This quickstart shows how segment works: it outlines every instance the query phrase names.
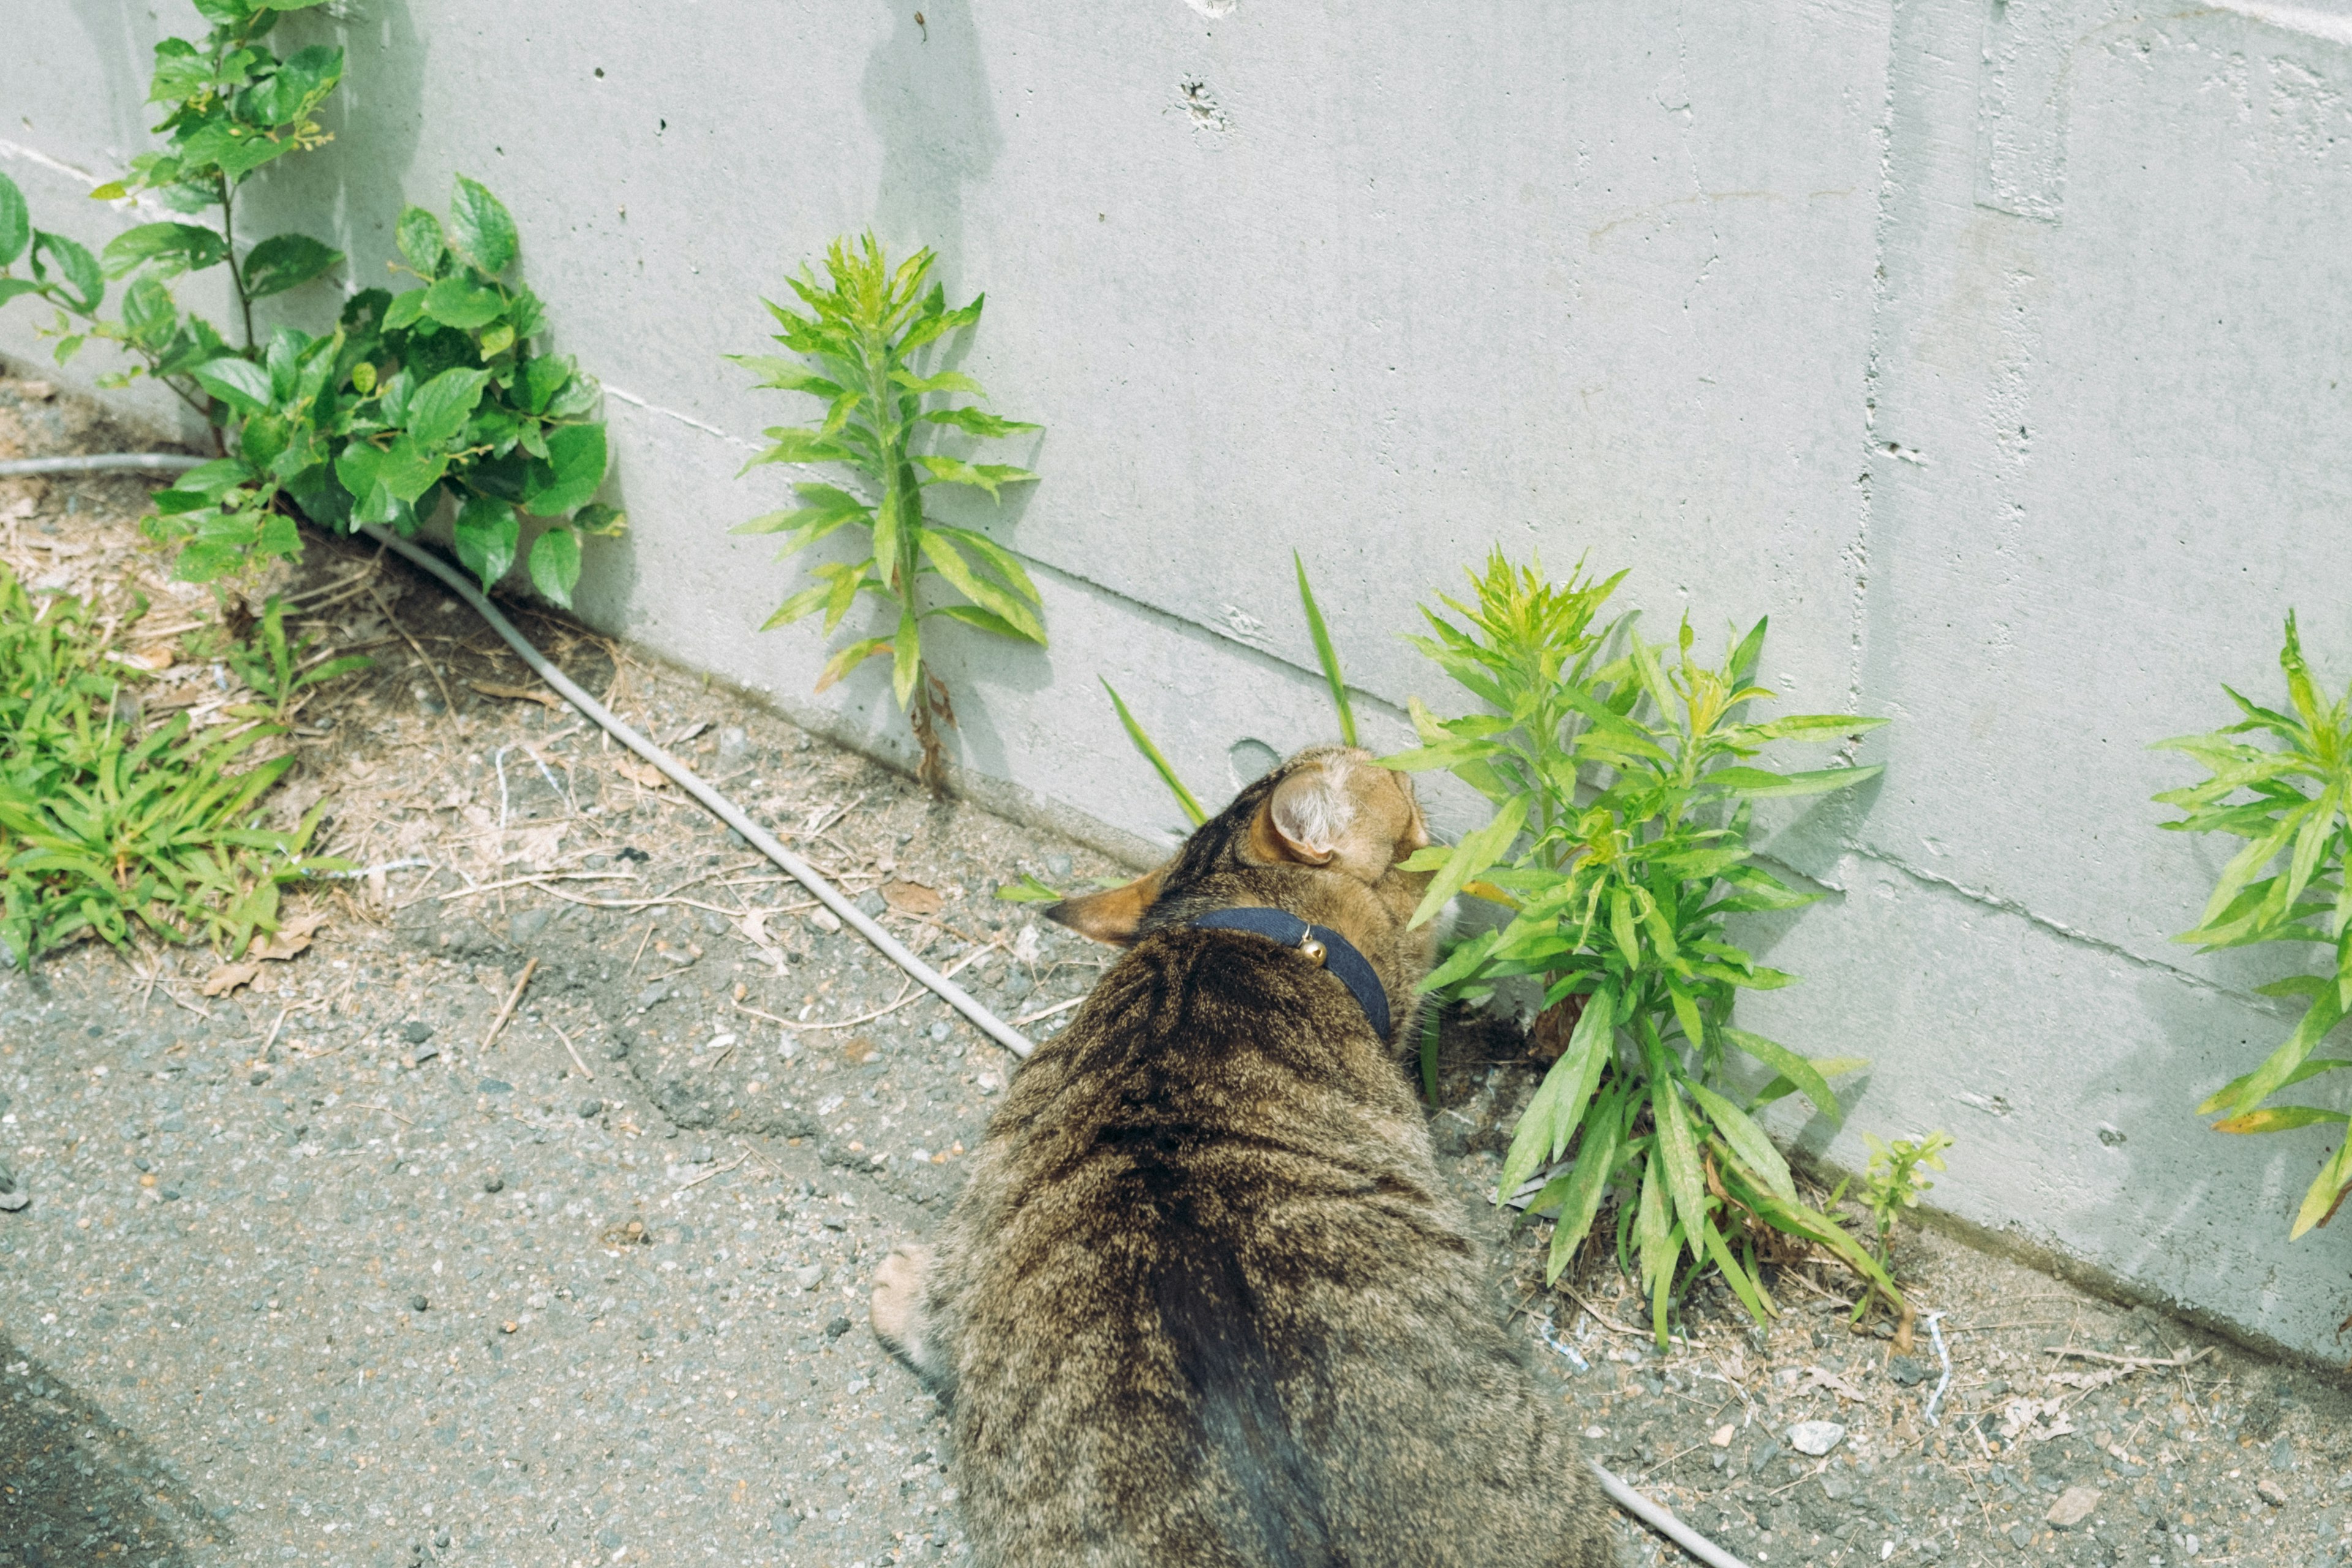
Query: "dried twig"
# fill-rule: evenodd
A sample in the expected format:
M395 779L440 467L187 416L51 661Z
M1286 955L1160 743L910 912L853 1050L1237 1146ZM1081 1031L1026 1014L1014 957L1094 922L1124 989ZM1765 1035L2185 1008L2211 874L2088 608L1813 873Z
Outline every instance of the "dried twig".
M636 879L633 873L617 871L584 871L544 872L509 879L495 882L471 886L447 893L424 895L411 902L455 900L520 886L538 886L548 891L544 885L549 879L586 880Z
M538 958L534 957L528 961L507 1000L492 1022L478 1048L487 1051L516 1007L539 963Z
M1082 995L1028 1014L1012 1021L1012 1026L1017 1027L1041 1020L1081 1005L1087 998Z
M715 1167L681 1184L680 1190L691 1187L718 1175L732 1170L745 1163L747 1154L726 1165Z
M809 1031L823 1031L850 1027L879 1018L908 1005L925 993L910 979L898 997L882 1008L850 1019L823 1023L803 1023L774 1019L789 1027ZM941 973L941 978L951 978L987 952L988 948L981 948L964 956ZM773 1016L761 1014L764 1018ZM1058 1007L1047 1011L1060 1011Z
M596 1075L587 1066L580 1055L569 1036L551 1020L549 1026L562 1041L575 1065L584 1077L593 1082Z
M442 697L446 713L455 715L457 709L448 687L436 666L416 640L398 620L388 603L372 581L367 585L366 592L386 621L408 645L432 678Z
M641 959L646 947L650 942L657 923L650 921L630 965L631 972L635 969Z
M371 1104L355 1105L354 1109L374 1111L389 1116L405 1125L412 1127L415 1125L414 1121L384 1106Z
M2101 1362L2134 1371L2162 1368L2184 1368L2212 1353L2211 1347L2203 1348L2187 1355L2163 1359L2114 1354L2074 1347L2044 1347L2042 1353Z

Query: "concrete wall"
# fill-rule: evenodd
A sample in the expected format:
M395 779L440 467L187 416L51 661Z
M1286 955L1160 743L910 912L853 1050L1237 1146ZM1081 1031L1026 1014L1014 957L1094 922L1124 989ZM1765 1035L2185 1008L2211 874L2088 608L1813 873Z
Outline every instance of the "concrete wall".
M900 745L878 668L814 701L815 630L752 635L789 579L725 525L778 503L792 475L732 476L763 426L799 413L718 358L764 347L759 296L845 229L938 247L951 292L989 291L988 318L962 364L1045 433L1019 453L1046 478L1000 511L962 508L1034 563L1054 647L947 639L965 766L1117 832L1160 837L1175 816L1094 684L1107 675L1203 794L1328 727L1288 568L1300 547L1383 742L1408 692L1458 706L1397 633L1487 544L1633 572L1623 592L1656 635L1686 607L1706 631L1771 613L1765 671L1791 710L1882 712L1879 785L1778 825L1773 851L1835 896L1758 938L1808 984L1748 1004L1744 1022L1807 1049L1874 1058L1850 1123L1895 1134L1943 1124L1959 1138L1940 1205L2273 1342L2328 1357L2352 1289L2343 1227L2288 1246L2285 1222L2324 1146L2316 1134L2235 1141L2203 1131L2190 1106L2285 1032L2285 1016L2251 994L2265 960L2200 959L2173 944L2220 864L2216 847L2154 831L2149 795L2189 775L2144 744L2229 717L2216 682L2271 683L2281 613L2297 603L2322 668L2352 675L2347 353L2352 291L2352 5L2244 3L2143 14L2097 0L1782 0L1736 7L1580 3L1369 8L1201 0L1077 8L1024 0L829 4L513 6L364 0L286 26L351 48L332 148L268 174L253 212L308 225L379 278L403 200L442 205L453 170L486 180L512 205L559 346L606 378L628 539L592 548L583 601L591 617L883 752ZM159 30L194 29L185 7L19 0L0 59L0 157L51 225L98 237L129 220L77 194L142 146L145 51ZM1835 1163L1859 1163L1858 1140L1790 1124ZM0 350L33 352L22 309L0 318ZM335 302L324 284L281 304L314 321Z

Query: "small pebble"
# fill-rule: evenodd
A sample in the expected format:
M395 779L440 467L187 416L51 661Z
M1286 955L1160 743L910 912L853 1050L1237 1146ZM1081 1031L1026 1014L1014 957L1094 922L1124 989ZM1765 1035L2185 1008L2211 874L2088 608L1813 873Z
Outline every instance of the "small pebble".
M930 1026L929 1031L929 1038L936 1043L943 1043L949 1038L951 1032L951 1026L946 1020L939 1020Z
M403 1037L407 1043L420 1045L431 1038L435 1032L433 1026L418 1020L411 1019L403 1024L401 1031Z
M409 1303L412 1310L421 1313L426 1311L429 1307L429 1301L427 1297L420 1293L412 1296Z
M582 1100L577 1106L578 1114L583 1118L593 1118L600 1114L604 1109L604 1101L600 1099L591 1098Z
M21 1211L28 1205L31 1200L29 1194L22 1192L0 1193L0 1211L12 1213Z
M1785 1435L1791 1447L1800 1452L1813 1457L1822 1457L1832 1451L1845 1436L1846 1428L1836 1423L1825 1421L1809 1421L1790 1426Z
M887 901L878 889L869 889L855 900L855 907L870 919L880 919L887 910Z
M493 1172L485 1177L483 1183L483 1192L489 1194L496 1194L501 1191L505 1185L502 1175Z
M821 1285L825 1276L824 1266L813 1264L795 1270L794 1279L799 1289L803 1291L814 1290Z
M827 1341L835 1341L847 1332L852 1325L850 1320L845 1316L835 1316L826 1323L824 1331Z
M248 1072L248 1084L258 1087L264 1085L269 1080L270 1073L266 1068L257 1068Z

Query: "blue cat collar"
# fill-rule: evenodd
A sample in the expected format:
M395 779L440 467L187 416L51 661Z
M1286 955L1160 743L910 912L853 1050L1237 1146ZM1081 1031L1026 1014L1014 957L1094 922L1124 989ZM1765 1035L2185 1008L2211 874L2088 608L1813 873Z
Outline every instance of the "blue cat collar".
M1241 931L1264 937L1299 952L1326 968L1345 985L1358 1002L1375 1033L1386 1041L1390 1034L1391 1016L1386 993L1375 971L1360 952L1336 931L1310 923L1285 910L1265 907L1240 907L1212 912L1190 922L1197 928Z

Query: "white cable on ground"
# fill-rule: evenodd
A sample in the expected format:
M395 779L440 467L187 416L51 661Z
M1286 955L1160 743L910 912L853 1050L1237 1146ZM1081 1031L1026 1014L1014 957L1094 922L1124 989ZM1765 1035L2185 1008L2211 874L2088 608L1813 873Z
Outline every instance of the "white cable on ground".
M1623 1510L1652 1529L1668 1537L1691 1555L1712 1568L1748 1568L1742 1560L1715 1545L1668 1510L1633 1489L1628 1484L1595 1462L1590 1467L1610 1498Z
M194 468L211 459L182 454L149 453L59 457L0 461L0 478L103 473L174 473Z
M431 574L475 609L532 670L585 715L677 784L807 889L889 959L1018 1058L1026 1058L1034 1049L1033 1043L997 1017L957 984L933 970L851 902L803 859L794 855L732 802L597 702L545 658L462 574L412 542L372 525L360 531Z

